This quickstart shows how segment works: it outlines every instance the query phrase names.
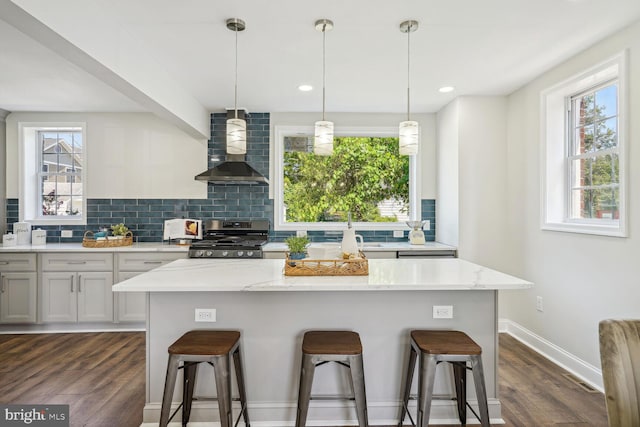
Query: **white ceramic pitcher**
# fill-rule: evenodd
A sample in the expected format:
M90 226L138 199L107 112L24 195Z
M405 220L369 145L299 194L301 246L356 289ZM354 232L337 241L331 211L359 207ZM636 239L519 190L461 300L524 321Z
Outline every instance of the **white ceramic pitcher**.
M358 255L359 251L363 251L363 236L355 233L355 229L349 228L343 231L343 237L341 245L341 249L343 253L347 253L351 254ZM359 239L359 244L357 243Z

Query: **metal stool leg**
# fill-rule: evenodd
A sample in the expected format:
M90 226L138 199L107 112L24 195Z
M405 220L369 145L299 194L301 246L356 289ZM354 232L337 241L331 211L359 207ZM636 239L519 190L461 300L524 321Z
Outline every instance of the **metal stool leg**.
M455 389L457 402L458 413L459 419L462 425L466 425L466 401L467 403L466 394L466 362L450 362L453 368L454 376Z
M403 395L403 399L401 409L400 417L398 427L402 426L406 414L408 410L408 401L410 396L410 392L416 363L417 353L414 348L410 344L410 349L408 357L407 369L405 379L405 385Z
M250 423L248 415L247 404L246 390L244 382L244 369L243 362L241 356L241 352L239 344L234 353L233 352L234 361L234 365L236 374L236 378L238 386L239 395L242 409L242 413L245 423L245 427L250 427Z
M198 362L184 362L183 369L183 394L182 423L183 427L186 427L189 420L191 411L196 378L197 372Z
M419 365L419 376L418 407L417 427L428 427L434 385L437 362L436 356L421 353Z
M359 427L368 427L368 415L366 398L363 362L362 354L349 357L349 363L352 388L355 398L357 418L358 418Z
M490 427L490 423L486 391L481 355L473 355L471 358L471 366L473 374L476 393L480 414L480 420L483 427Z
M161 409L161 413L159 425L161 427L165 427L167 426L170 415L172 399L179 365L179 358L170 354L168 359L167 370L165 380L165 384Z
M230 364L229 354L220 356L216 356L213 361L215 376L216 388L220 417L221 427L233 427L233 420L231 404L231 387Z
M302 357L299 389L296 419L295 427L305 427L309 404L315 367L315 364L312 359L312 355L303 354Z

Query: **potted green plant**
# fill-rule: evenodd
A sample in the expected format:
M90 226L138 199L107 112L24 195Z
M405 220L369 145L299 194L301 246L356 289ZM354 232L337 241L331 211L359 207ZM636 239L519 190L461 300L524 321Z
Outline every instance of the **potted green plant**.
M289 236L285 241L288 247L289 251L289 255L290 259L301 259L305 258L306 254L306 249L310 242L309 238L307 236L301 237L293 236Z
M124 223L120 223L115 225L111 225L111 233L116 239L120 239L124 238L125 234L129 231L128 227L123 224Z

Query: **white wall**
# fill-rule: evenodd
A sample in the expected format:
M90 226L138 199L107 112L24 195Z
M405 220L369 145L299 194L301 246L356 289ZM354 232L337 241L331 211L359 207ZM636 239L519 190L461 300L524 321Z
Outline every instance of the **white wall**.
M459 101L457 98L437 113L437 187L436 220L437 220L436 237L437 241L457 247L459 242L459 205L458 201L459 191L458 166L458 150L459 146L458 129L459 114L458 109Z
M420 192L420 199L436 199L436 114L424 114L412 114L411 119L419 122L421 135L420 140L419 158L421 183ZM390 113L329 113L327 119L334 121L334 130L337 135L340 131L340 127L364 127L368 126L389 127L398 127L400 122L406 120L406 115ZM274 142L274 128L279 125L298 126L312 126L319 118L318 113L274 113L270 114L271 141ZM274 171L270 170L270 176L274 176ZM272 158L270 164L274 164Z
M86 143L88 170L86 198L207 198L207 184L194 180L194 176L207 169L207 141L195 139L174 126L148 113L12 113L7 117L6 130L7 145L6 152L6 181L6 198L19 198L19 155L18 122L86 122Z
M6 163L6 117L9 112L5 110L0 109L0 177L5 177ZM6 230L6 185L4 186L0 185L0 235L5 234Z
M513 321L538 337L540 342L546 341L550 349L555 345L589 367L599 369L598 322L606 318L640 318L640 235L637 231L640 220L640 168L640 123L637 119L640 108L640 23L637 23L588 49L546 73L508 97L508 169L507 173L509 222L507 227L511 240L510 249L514 255L514 263L505 267L510 271L536 283L532 290L513 292L502 292L500 298L500 316ZM540 92L545 89L612 56L625 48L629 49L630 105L628 134L629 238L621 238L548 231L540 230ZM538 312L535 307L536 296L543 296L544 312Z
M505 117L507 102L506 97L460 97L443 109L438 115L438 185L437 240L457 246L459 257L494 268L503 267L508 253L505 224L507 217L506 170L507 146Z

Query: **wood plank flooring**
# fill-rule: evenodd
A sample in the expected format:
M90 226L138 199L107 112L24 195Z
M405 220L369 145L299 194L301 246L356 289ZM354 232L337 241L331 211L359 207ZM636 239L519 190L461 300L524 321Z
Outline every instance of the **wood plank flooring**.
M14 335L0 335L0 403L29 404L70 404L71 427L137 427L141 424L145 395L145 341L144 333L136 332L110 333L36 334ZM531 427L554 426L566 427L607 426L605 403L602 393L591 393L564 376L566 372L509 336L500 334L499 383L503 414L507 427Z

